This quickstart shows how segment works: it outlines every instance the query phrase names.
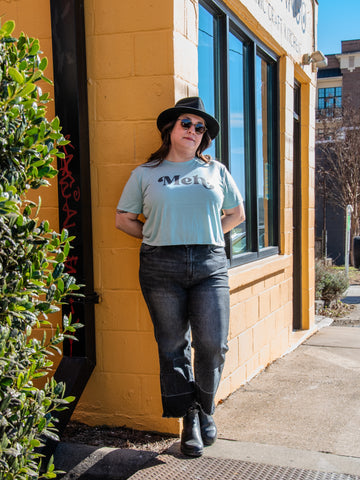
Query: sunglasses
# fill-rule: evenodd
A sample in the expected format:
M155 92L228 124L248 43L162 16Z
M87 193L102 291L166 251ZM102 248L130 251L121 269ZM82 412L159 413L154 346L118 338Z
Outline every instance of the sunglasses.
M207 129L205 125L201 123L192 123L190 119L178 119L179 122L180 120L181 127L185 130L189 130L193 125L197 135L199 135L204 134Z

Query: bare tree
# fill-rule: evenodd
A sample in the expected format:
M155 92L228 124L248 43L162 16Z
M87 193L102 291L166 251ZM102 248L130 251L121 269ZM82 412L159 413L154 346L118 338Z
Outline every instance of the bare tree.
M317 193L324 198L324 201L341 208L345 211L347 205L351 205L353 209L351 223L351 238L359 235L360 231L360 107L354 107L348 99L341 108L319 110L317 117L317 132L316 145L318 154L316 164L316 185ZM352 251L352 242L350 242L351 247Z

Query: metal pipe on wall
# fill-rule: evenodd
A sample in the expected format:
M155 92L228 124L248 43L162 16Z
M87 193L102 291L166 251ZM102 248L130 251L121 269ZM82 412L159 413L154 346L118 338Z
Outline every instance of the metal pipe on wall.
M54 376L57 382L62 381L66 383L66 395L74 395L76 399L67 410L60 412L58 428L61 435L70 418L95 366L96 361L95 338L95 313L94 305L99 299L94 291L91 201L87 85L85 28L84 19L84 0L50 0L51 14L54 75L55 105L56 114L60 119L63 135L72 142L64 148L65 159L58 159L58 169L59 213L60 229L65 228L76 238L72 243L72 248L65 267L66 271L75 277L77 282L85 285L81 290L83 297L69 297L67 306L62 307L66 314L71 313L74 321L86 325L77 331L78 342L65 341L63 348L64 354Z

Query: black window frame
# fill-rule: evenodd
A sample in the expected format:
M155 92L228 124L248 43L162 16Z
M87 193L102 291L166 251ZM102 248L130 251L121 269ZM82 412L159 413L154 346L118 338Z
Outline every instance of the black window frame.
M279 122L279 57L258 39L221 0L199 0L199 4L214 17L214 53L215 115L221 126L220 134L216 142L216 156L231 172L229 118L230 109L229 92L229 36L230 32L236 35L244 44L244 92L245 144L245 174L246 190L245 195L246 215L248 224L246 234L249 251L234 255L232 249L230 233L226 234L226 250L231 266L245 264L266 257L279 254L280 228L280 169L279 146L280 133ZM268 84L268 116L268 138L272 138L268 145L268 154L272 161L273 202L272 211L272 246L259 249L259 214L257 190L257 180L256 167L254 172L254 165L256 166L256 112L255 72L257 55L261 57L268 65L271 80Z

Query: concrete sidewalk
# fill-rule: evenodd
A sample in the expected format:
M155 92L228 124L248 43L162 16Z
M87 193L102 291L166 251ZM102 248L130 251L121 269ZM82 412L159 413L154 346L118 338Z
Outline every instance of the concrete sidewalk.
M70 444L59 444L55 457L56 467L67 472L63 479L100 480L180 479L217 480L235 479L254 480L294 479L341 480L360 480L360 327L327 326L323 328L293 351L275 362L217 407L215 417L219 432L219 439L215 445L206 448L204 456L197 459L189 459L180 454L178 441L163 455L142 451L92 447ZM360 319L360 304L358 308Z

